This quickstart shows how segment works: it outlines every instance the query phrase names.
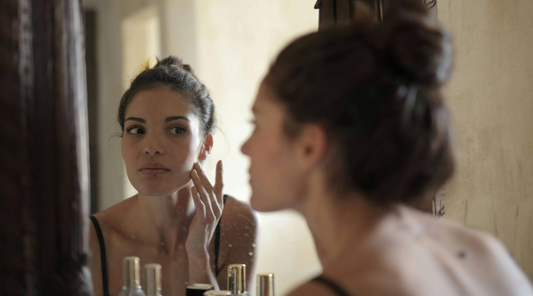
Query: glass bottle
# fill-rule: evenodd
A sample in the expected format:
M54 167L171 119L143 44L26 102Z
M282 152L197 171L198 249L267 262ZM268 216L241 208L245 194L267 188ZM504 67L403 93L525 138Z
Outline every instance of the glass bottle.
M161 284L161 265L157 264L148 264L144 266L145 277L146 283L145 287L147 296L162 296L161 291L162 291Z
M247 296L251 294L247 291L246 282L246 264L233 264L228 266L228 283L227 287L230 292L234 295L238 295Z
M140 259L137 257L125 257L123 260L123 274L124 284L121 292L118 296L146 296L141 287L140 282Z
M257 292L256 296L275 296L274 281L274 274L270 273L266 274L258 274L257 277Z

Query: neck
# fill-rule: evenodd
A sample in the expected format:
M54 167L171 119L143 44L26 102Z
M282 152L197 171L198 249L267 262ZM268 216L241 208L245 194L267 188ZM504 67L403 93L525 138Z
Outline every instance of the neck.
M136 223L137 230L135 231L144 243L158 247L161 252L165 252L171 254L178 249L183 246L187 237L189 227L195 212L195 207L190 194L190 183L187 186L172 194L164 196L146 196L139 193L136 198L136 209L138 219Z
M305 200L297 210L303 215L307 222L314 239L318 255L324 270L346 259L348 255L354 255L359 253L375 239L377 233L383 230L386 218L389 211L365 199L362 195L355 193L347 193L340 196L333 196L320 177L309 183L314 184L307 195Z

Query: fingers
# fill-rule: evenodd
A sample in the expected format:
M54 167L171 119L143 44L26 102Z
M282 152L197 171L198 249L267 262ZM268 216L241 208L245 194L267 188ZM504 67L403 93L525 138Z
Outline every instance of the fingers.
M216 170L216 176L214 188L214 191L219 205L223 208L223 164L221 160L220 159L217 163Z
M191 175L194 185L195 190L199 198L205 206L205 215L209 220L211 222L217 221L220 216L221 210L217 203L211 186L209 186L212 190L206 190L205 185L201 180L197 170L193 168Z
M197 173L200 179L200 181L203 185L207 192L214 192L214 189L211 184L209 180L205 174L202 168L198 162L194 164L194 169Z
M201 182L204 186L204 189L209 193L208 196L211 197L210 201L213 206L213 208L218 218L223 208L223 184L222 180L223 166L222 161L217 162L215 186L213 189L213 187L208 179L199 163L195 163L194 168L198 174Z
M199 210L201 212L199 213L203 216L205 216L206 211L206 207L205 205L200 198L198 191L195 185L191 188L192 198L196 208L197 214Z

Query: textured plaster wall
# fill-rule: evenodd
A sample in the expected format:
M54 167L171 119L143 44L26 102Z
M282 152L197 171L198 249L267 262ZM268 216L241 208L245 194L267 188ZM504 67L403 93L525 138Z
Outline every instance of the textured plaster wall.
M475 0L463 1L439 0L439 19L454 37L456 52L455 74L446 91L454 117L460 151L459 172L449 186L446 199L447 217L473 227L481 228L495 235L508 247L512 254L529 276L533 279L533 17L533 0Z

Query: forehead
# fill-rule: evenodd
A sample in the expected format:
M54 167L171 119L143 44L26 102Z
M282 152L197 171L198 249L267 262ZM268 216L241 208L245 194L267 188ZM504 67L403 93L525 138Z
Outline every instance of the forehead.
M131 102L126 109L126 117L131 116L149 116L153 115L166 117L169 116L181 115L186 116L194 114L194 107L187 99L184 95L167 87L157 87L155 88L141 91L134 96Z
M253 106L253 111L256 116L273 117L282 117L283 111L280 103L275 96L275 94L272 89L267 83L263 82L260 86L257 95L256 99Z

